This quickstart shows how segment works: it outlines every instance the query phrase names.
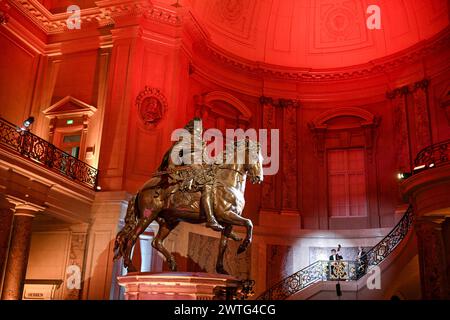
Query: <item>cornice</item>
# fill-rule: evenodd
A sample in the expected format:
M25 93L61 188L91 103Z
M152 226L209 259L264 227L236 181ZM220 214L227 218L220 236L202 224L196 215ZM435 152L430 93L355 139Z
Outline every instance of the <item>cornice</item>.
M177 26L181 26L182 22L182 20L179 16L175 11L165 8L157 6L152 6L152 7L148 9L144 12L144 16L148 19L158 22L170 25Z
M139 1L125 0L106 1L96 1L96 7L84 9L81 10L80 14L81 24L87 24L99 26L113 25L115 17L130 15L139 15L144 13L145 9L149 7L149 2L143 0ZM64 32L68 30L66 20L70 17L70 13L63 13L53 14L46 9L38 0L8 0L9 4L14 7L27 17L37 26L48 35L60 33Z
M186 26L186 30L194 43L193 51L205 60L214 62L218 65L255 78L302 82L319 82L352 80L384 75L397 68L420 61L424 57L440 50L447 49L450 42L450 27L448 27L430 39L419 43L414 46L392 55L371 61L365 64L342 68L328 69L295 68L273 65L262 62L248 60L226 51L213 44L208 34L190 10L183 8L172 8L161 5L155 5L149 0L104 0L95 2L96 7L81 10L81 23L96 28L115 24L115 18L129 16L142 16L147 20L176 27ZM67 13L52 14L37 0L7 0L8 4L14 7L27 17L37 26L48 35L59 34L67 31L66 19L71 15Z
M326 69L316 70L308 68L296 68L277 66L261 62L251 61L237 56L220 48L208 41L204 41L197 43L197 52L201 53L205 59L221 64L226 68L257 77L293 81L311 82L352 80L386 74L399 67L417 62L426 56L443 49L448 49L450 41L450 27L448 27L427 41L422 41L414 46L392 55L374 60L368 63L355 66L332 69Z

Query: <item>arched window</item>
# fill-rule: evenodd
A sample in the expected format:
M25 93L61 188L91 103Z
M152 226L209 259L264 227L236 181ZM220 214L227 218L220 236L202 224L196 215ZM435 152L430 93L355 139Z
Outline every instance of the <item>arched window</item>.
M220 129L224 134L226 129L233 129L240 128L244 129L248 128L252 113L241 101L229 93L218 91L214 91L209 93L197 96L196 97L196 116L202 117L205 129L212 128Z
M376 205L374 201L371 208L369 193L376 189L376 182L373 178L373 173L375 166L373 162L373 153L375 142L375 130L380 120L369 112L359 108L347 107L345 108L336 108L325 112L316 117L309 125L315 139L315 147L319 162L324 172L324 181L319 182L323 184L321 188L327 195L327 214L330 219L330 227L338 227L343 224L336 221L336 218L360 218L359 227L370 227L370 215L377 215Z

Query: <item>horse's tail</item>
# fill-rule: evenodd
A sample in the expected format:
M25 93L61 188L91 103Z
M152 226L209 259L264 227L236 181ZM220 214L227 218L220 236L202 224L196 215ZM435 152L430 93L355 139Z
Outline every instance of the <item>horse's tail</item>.
M114 261L125 255L126 250L128 241L133 231L137 224L139 217L136 208L137 203L136 203L139 193L131 198L128 204L127 212L124 220L125 224L123 228L119 232L116 237L115 241L114 252L115 252Z

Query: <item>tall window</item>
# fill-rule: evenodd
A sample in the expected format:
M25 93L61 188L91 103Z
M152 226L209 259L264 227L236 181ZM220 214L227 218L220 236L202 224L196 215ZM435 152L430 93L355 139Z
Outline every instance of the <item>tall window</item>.
M364 149L360 148L358 149L348 149L330 150L327 152L328 156L328 174L329 202L330 216L336 217L367 216L366 178Z

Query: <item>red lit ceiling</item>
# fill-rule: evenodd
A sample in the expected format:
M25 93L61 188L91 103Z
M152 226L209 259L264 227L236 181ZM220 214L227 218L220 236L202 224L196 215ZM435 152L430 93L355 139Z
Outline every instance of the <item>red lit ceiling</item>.
M182 7L191 9L195 17L206 29L214 45L237 56L250 60L289 67L318 69L325 68L336 68L360 64L398 52L431 37L448 26L449 18L448 0L179 0ZM96 3L107 3L108 0L99 1L91 0L33 0L41 2L51 13L65 12L68 5L76 4L82 8L96 7ZM377 5L381 10L381 30L369 30L366 26L366 21L370 14L366 11L370 5ZM136 0L136 2L170 5L175 4L177 0ZM112 4L124 1L110 0Z
M447 26L449 21L447 0L267 0L181 0L180 3L185 6L192 6L195 15L205 26L214 44L225 50L246 59L291 67L320 68L333 68L361 64L405 49L436 34ZM366 27L367 7L374 4L381 8L381 30L370 30ZM176 0L164 0L165 3L174 3Z

